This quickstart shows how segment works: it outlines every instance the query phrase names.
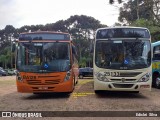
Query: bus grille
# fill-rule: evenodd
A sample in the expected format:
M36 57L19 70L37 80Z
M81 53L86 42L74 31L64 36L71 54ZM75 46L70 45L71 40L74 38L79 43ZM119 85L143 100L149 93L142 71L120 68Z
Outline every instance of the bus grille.
M129 88L133 87L134 84L114 84L112 85L116 88Z
M136 81L136 79L125 79L125 82L132 82ZM118 82L123 80L121 79L109 79L112 81L118 81Z
M120 73L120 76L114 76L117 77L135 77L143 72L130 72L128 73Z
M60 82L60 80L27 80L27 83L30 85L48 85L59 84Z
M56 76L38 76L38 78L52 78L59 77L59 75L54 75Z

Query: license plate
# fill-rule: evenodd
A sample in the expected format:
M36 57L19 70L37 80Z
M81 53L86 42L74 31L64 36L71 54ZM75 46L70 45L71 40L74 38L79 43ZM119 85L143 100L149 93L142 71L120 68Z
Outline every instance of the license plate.
M150 88L150 85L141 85L140 87L141 89L146 88Z
M48 88L49 87L41 86L43 87L39 87L39 90L47 90Z

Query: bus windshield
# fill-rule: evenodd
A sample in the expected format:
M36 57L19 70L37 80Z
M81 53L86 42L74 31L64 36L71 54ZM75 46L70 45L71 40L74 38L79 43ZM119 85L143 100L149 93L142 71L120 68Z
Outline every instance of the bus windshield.
M136 69L140 69L149 67L151 64L151 50L150 41L148 40L122 40L110 41L112 40L106 41L104 41L100 40L102 41L97 41L96 45L95 62L96 65L101 68L112 69L129 69L127 70Z
M70 48L69 43L61 42L54 42L36 43L32 43L26 42L24 43L19 43L17 61L17 67L19 71L28 72L55 72L68 71L70 68Z

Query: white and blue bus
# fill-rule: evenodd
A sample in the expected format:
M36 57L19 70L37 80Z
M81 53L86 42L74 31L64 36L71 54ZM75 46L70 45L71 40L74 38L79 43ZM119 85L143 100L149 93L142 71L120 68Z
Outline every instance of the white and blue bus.
M151 42L151 36L149 31L147 28L137 27L132 27L124 26L122 27L113 27L101 28L96 31L95 41L94 52L94 60L93 64L94 78L94 89L95 93L96 93L102 90L117 91L132 91L137 93L142 90L147 90L151 91L152 83L152 63L151 61L152 57Z
M153 75L152 79L152 83L154 87L159 88L160 88L160 41L159 41L152 43L153 53L152 68L152 77Z

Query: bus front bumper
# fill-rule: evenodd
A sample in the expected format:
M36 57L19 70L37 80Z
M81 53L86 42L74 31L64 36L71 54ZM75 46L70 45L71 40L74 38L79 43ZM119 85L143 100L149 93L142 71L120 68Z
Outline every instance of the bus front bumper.
M23 93L43 93L48 92L46 93L51 92L72 92L73 90L73 82L70 80L68 80L68 81L54 85L29 85L25 83L17 83L17 91Z
M148 82L106 82L100 81L96 79L95 81L94 79L94 90L101 90L116 91L141 91L146 90L151 91L151 84L148 80Z

